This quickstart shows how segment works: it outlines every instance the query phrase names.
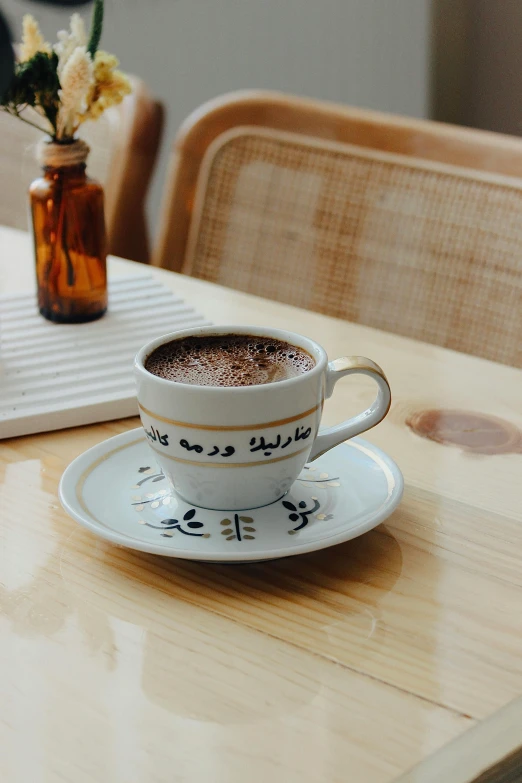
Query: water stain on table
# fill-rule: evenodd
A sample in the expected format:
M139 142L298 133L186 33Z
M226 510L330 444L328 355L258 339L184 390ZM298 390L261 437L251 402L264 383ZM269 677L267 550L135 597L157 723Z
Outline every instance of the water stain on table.
M420 436L444 445L456 446L468 453L489 455L515 453L522 453L522 431L512 423L496 417L484 414L459 410L431 409L412 413L406 419L407 426L415 433Z

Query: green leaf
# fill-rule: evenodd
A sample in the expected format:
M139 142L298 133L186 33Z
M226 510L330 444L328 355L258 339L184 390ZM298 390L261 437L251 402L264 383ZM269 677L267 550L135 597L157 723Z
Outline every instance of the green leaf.
M43 52L37 52L31 59L19 65L16 70L14 78L6 97L6 102L16 106L20 106L25 104L33 106L37 105L50 106L55 104L58 100L59 81L56 70L58 59L56 53L49 55Z
M55 131L56 131L56 122L59 105L59 94L60 85L57 73L58 57L55 52L48 54L44 52L38 52L29 60L17 65L14 76L8 90L2 97L1 104L5 106L11 114L17 115L27 106L40 107ZM36 124L27 120L31 124Z
M103 24L104 8L104 4L103 0L95 0L93 10L90 37L87 49L93 60L101 39Z

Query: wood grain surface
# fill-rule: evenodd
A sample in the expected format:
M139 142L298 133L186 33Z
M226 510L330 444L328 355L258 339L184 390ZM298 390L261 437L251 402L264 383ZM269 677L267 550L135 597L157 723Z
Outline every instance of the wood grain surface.
M316 554L256 565L225 566L176 561L114 547L78 527L60 508L56 487L65 466L85 449L139 423L131 419L2 441L0 450L0 779L6 783L169 783L181 781L304 783L388 783L522 692L522 555L521 452L481 454L463 445L457 417L452 426L462 445L452 445L446 421L443 443L417 435L406 422L426 410L471 411L522 430L522 371L257 298L161 270L152 272L212 321L284 327L309 335L324 345L331 357L364 354L381 364L391 382L393 401L390 415L367 436L394 457L404 473L407 488L401 506L381 527L358 539ZM0 232L0 290L22 291L34 284L29 237L4 228ZM373 394L371 383L355 377L339 384L325 407L324 423L332 423L363 407ZM143 271L139 265L112 259L111 274Z

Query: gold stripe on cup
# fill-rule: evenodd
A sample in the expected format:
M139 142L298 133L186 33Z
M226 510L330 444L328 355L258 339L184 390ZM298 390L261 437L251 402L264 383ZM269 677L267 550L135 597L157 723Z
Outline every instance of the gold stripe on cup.
M276 463L299 455L310 449L312 446L308 446L295 452L278 457L257 461L238 463L219 463L190 460L172 456L158 449L149 443L149 447L153 449L157 453L163 457L176 462L204 468L238 468L259 467L266 464Z
M304 418L314 413L323 406L322 402L302 413L290 417L261 424L241 425L213 425L199 424L183 422L167 418L153 412L138 403L141 411L157 420L174 426L211 431L245 431L265 429L285 425Z

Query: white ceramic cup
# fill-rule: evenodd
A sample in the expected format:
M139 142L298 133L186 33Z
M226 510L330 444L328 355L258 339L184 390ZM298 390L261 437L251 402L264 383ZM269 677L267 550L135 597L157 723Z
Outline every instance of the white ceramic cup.
M277 329L229 326L221 327L210 326L184 330L165 335L149 343L138 352L135 361L138 400L142 424L157 461L179 495L193 505L212 509L235 510L255 508L275 502L287 492L305 465L336 445L369 429L381 421L389 410L391 399L390 388L382 369L372 361L363 357L340 358L329 362L325 350L312 340L297 334ZM237 387L201 386L186 384L158 377L144 368L149 355L162 344L192 335L244 334L280 340L304 349L313 357L316 366L301 375L274 383ZM377 382L378 396L368 409L338 425L319 431L324 399L330 397L337 380L354 372L369 375Z

